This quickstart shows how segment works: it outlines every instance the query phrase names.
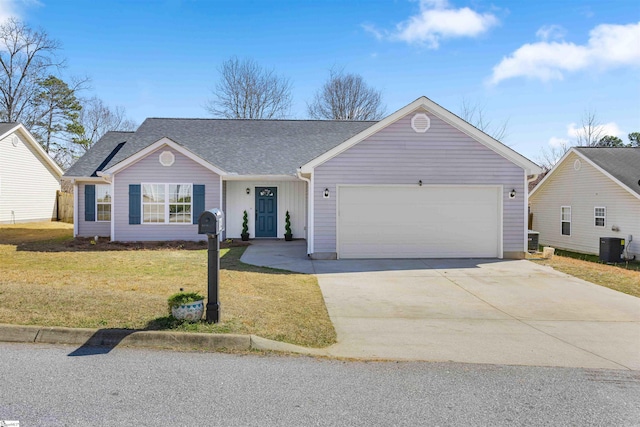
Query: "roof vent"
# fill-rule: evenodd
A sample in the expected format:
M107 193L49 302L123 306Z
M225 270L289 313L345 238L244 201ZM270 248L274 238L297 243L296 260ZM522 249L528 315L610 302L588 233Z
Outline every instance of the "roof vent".
M411 126L415 132L420 133L425 133L430 127L430 119L426 114L422 113L417 113L419 114L415 114L411 120Z
M573 166L575 171L579 171L581 168L581 161L578 159L576 159Z
M18 136L14 134L11 137L11 142L14 147L17 147L20 142L20 140Z
M173 153L169 151L165 151L160 154L159 158L159 162L164 166L168 167L173 165L175 161L175 157Z

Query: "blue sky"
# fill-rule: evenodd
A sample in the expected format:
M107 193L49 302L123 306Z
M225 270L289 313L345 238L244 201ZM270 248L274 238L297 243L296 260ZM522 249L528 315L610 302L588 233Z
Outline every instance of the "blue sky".
M16 16L60 41L68 64L65 75L90 76L92 89L84 95L96 95L112 106L124 106L129 117L140 123L147 117L209 117L204 107L218 76L217 68L229 57L249 58L290 78L293 84L292 118L307 118L306 106L334 66L363 76L367 83L382 91L388 114L424 95L455 113L460 113L462 101L483 105L484 114L497 124L508 120L508 134L503 142L535 161L543 148L563 140L573 141L573 134L586 110L593 110L609 133L616 134L626 142L626 133L640 130L640 2L615 0L605 1L506 1L464 0L276 1L132 0L128 1L32 0L0 0L0 19Z

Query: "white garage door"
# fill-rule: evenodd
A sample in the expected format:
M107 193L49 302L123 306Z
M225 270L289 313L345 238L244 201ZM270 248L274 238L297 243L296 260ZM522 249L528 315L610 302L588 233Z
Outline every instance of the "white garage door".
M380 186L340 186L338 190L338 258L462 258L473 257L488 258L501 256L500 251L501 229L500 225L501 195L499 187L415 186L408 187Z

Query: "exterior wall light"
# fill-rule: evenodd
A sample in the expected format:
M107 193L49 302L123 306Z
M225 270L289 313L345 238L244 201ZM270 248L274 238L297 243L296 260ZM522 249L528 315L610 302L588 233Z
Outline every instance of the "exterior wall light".
M323 198L328 198L330 197L330 193L328 188L325 188L323 195Z
M512 199L516 197L516 190L514 189L513 188L509 194L509 197Z
M246 194L249 195L250 193L250 189L248 186L246 189Z
M418 183L419 186L422 186L423 184L422 180L419 180Z

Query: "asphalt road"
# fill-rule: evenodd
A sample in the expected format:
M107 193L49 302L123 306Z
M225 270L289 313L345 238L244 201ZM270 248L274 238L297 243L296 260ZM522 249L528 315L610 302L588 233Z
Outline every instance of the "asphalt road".
M636 371L410 362L352 362L300 357L177 352L118 348L110 350L29 344L0 343L0 420L19 420L21 426L99 426L103 425L160 426L454 426L640 426L640 372Z

